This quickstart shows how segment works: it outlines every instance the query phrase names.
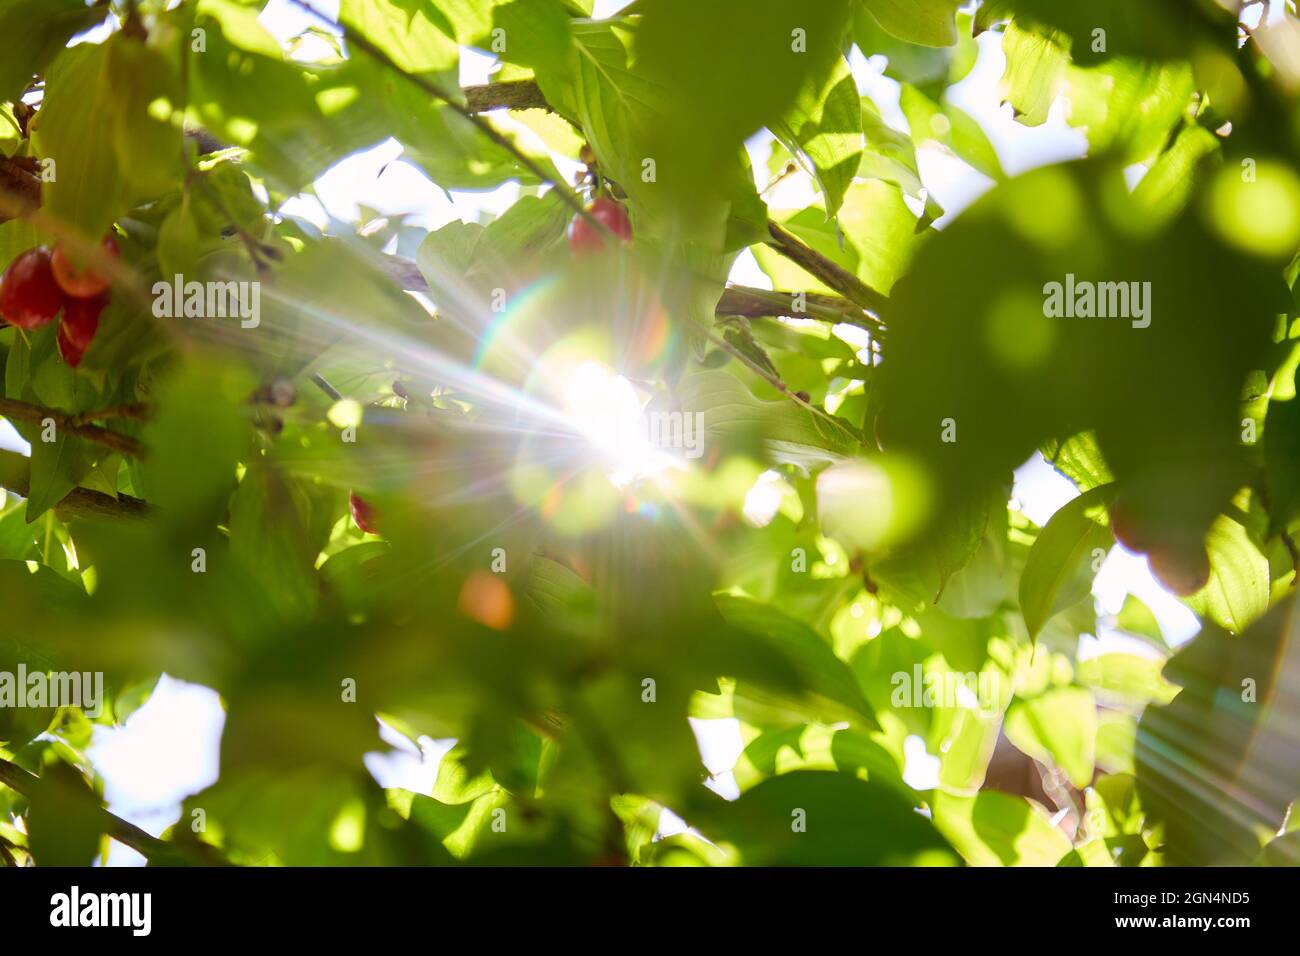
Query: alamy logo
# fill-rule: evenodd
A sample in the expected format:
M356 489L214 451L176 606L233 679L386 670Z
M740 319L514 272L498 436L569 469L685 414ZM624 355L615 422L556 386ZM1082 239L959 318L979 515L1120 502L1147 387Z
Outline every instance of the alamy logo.
M1045 316L1052 318L1117 318L1130 319L1133 328L1147 328L1151 323L1152 282L1107 282L1077 281L1072 273L1066 275L1064 283L1050 282L1043 286Z
M635 454L638 449L650 448L658 452L680 451L684 458L694 460L703 456L704 418L703 412L661 411L649 411L636 416L635 421L629 421L623 409L616 407L589 412L589 430L599 436L601 444L618 457Z
M983 670L978 673L946 671L925 673L920 664L916 664L911 672L899 671L891 675L891 705L896 708L960 708L978 710L986 714L996 713L1002 705L1002 689L1003 675L995 670Z
M0 670L0 708L79 707L92 719L100 715L103 698L103 672L62 672L28 671L25 664L19 663L17 673Z
M645 439L652 447L663 450L682 450L687 459L699 459L703 453L704 416L702 412L687 413L675 411L671 412L652 412L645 416Z
M57 893L51 897L50 925L54 927L127 927L132 929L134 937L147 936L151 933L151 893L81 893L78 886L73 885L69 893Z
M260 281L201 282L193 280L186 282L181 274L176 274L172 282L160 281L153 285L153 315L158 318L239 318L241 327L247 329L256 328L260 323Z

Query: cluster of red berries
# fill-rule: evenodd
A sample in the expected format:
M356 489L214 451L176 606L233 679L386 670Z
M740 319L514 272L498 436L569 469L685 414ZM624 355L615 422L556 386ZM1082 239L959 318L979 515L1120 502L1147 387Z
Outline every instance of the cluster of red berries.
M108 303L110 281L89 267L79 269L61 246L51 252L43 246L24 251L9 266L0 278L0 319L18 328L32 330L47 324L63 312L57 336L58 348L63 359L75 369L97 333L101 313ZM111 236L102 243L103 252L116 259L120 254Z

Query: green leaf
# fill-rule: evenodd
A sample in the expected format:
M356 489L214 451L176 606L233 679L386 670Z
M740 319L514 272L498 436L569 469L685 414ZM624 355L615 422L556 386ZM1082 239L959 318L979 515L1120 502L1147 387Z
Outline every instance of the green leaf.
M90 240L102 236L118 215L123 195L123 184L112 123L104 121L115 114L117 107L106 46L82 43L63 52L50 69L44 103L33 124L33 139L41 158L54 161L53 181L44 184L43 209L69 226L79 229Z
M1106 509L1114 494L1114 487L1102 486L1072 500L1056 512L1039 534L1031 548L1020 581L1019 596L1021 611L1031 638L1036 637L1051 616L1086 598L1100 561L1113 545Z
M1025 798L988 789L973 797L954 796L936 790L932 803L934 825L971 866L1055 866L1071 849L1070 840L1049 819L1043 810Z
M775 130L792 152L801 150L813 164L819 185L824 195L827 214L834 217L839 208L859 166L863 151L863 120L857 86L843 57L833 59L831 72L823 77L809 77L794 104Z
M1215 46L1224 51L1236 49L1235 12L1217 7L1206 9L1201 16L1189 17L1179 0L1153 0L1135 4L1127 0L1094 0L1086 4L1064 3L1059 0L987 0L978 7L977 18L981 30L1006 17L1014 17L1014 25L1043 34L1056 33L1080 64L1104 63L1115 57L1138 57L1148 60L1166 60L1184 58L1190 48Z
M1275 838L1265 845L1254 865L1272 867L1295 867L1300 866L1300 832L1292 830Z
M953 49L924 46L901 40L882 29L865 4L861 2L854 16L852 31L853 40L865 56L883 55L888 59L886 75L901 82L932 84L942 82L950 73Z
M1064 771L1074 785L1081 789L1090 785L1093 776L1098 725L1097 707L1091 693L1084 688L1068 687L1051 690L1033 699L1014 701L1007 714L1004 726L1005 734L1017 748L1040 762L1054 764Z
M492 27L494 10L505 0L437 0L437 7L450 24L457 42L464 45L486 47L490 41L489 35Z
M310 68L287 62L276 40L260 25L254 9L228 0L201 0L194 26L207 32L207 52L190 57L191 105L203 127L224 142L251 150L244 162L268 176L272 184L291 194L299 191L323 171L353 151L375 144L398 131L399 139L414 116L423 119L437 109L426 95L407 82L388 76L385 83L378 63L364 56L339 65ZM391 107L398 100L405 109Z
M1063 442L1052 440L1044 443L1042 451L1045 460L1073 482L1082 493L1115 481L1113 476L1098 445L1096 435L1091 432L1083 432Z
M1263 441L1263 451L1270 496L1270 530L1275 531L1287 527L1300 517L1300 396L1286 401L1273 400L1269 402Z
M459 55L452 25L431 0L340 0L339 20L378 47L403 71L440 80L449 79L453 83Z
M88 29L104 19L109 12L106 6L89 7L81 0L0 0L0 101L17 101L37 73L59 54L73 35Z
M178 275L184 276L191 275L197 264L201 249L201 238L198 224L194 215L190 196L188 192L183 195L182 200L164 219L159 229L158 258L161 275L170 283Z
M791 661L809 690L848 709L869 729L878 729L875 715L859 687L848 665L835 656L828 643L806 624L785 614L773 607L736 595L718 594L715 599L722 616L732 625L763 637Z
M495 26L504 32L501 36L505 46L501 54L503 59L531 68L539 72L563 72L568 68L573 48L573 41L570 29L570 17L558 0L515 0L495 7L493 13Z
M908 120L914 139L918 144L928 140L940 143L978 171L995 180L1003 179L1004 175L998 156L981 127L969 114L949 103L940 104L912 85L906 83L902 89L900 104Z
M250 391L208 369L194 368L167 383L158 395L159 416L150 424L144 436L147 444L156 451L142 465L145 486L139 492L158 507L170 510L175 521L202 516L212 519L225 515L228 497L235 487L237 463L246 449L250 437L245 423L231 399L242 391L245 396Z
M654 149L648 154L658 157L661 179L685 198L733 158L749 135L787 113L810 78L827 75L848 21L848 0L827 0L795 10L782 0L720 0L703 6L692 0L660 0L644 11L636 42L636 70L660 87L668 106L653 132ZM689 159L696 166L692 175L681 165Z
M1270 577L1268 560L1243 526L1228 516L1220 516L1212 525L1206 539L1211 571L1207 586L1188 599L1187 603L1193 610L1231 632L1240 633L1269 609Z
M9 561L25 561L35 553L36 534L25 519L25 506L22 501L12 501L9 505L0 511L0 560Z
M113 87L114 115L102 118L113 127L118 164L128 201L148 202L178 186L188 170L184 160L182 117L184 99L179 78L175 74L171 63L162 52L132 38L120 34L107 42L108 58L106 79Z
M1195 193L1197 176L1220 150L1220 141L1213 133L1199 124L1189 123L1184 126L1171 146L1159 155L1134 191L1134 198L1147 206L1152 222L1158 222L1178 214Z
M983 784L989 763L997 743L1001 717L997 710L987 713L971 708L936 708L931 730L930 748L940 753L939 785L946 793L974 795Z
M1116 620L1116 626L1129 633L1148 638L1161 647L1167 646L1159 623L1154 614L1144 602L1134 595L1130 594L1126 597Z
M869 567L869 575L904 607L936 604L942 599L950 579L968 565L976 554L990 529L1000 527L992 521L999 512L1004 513L1005 489L1000 485L993 488L969 489L967 495L937 516L932 515L926 530Z
M887 785L869 783L845 774L803 769L764 780L732 802L710 801L689 814L712 842L726 841L737 845L746 865L808 865L853 866L950 865L955 861L949 846L897 791Z
M692 372L678 386L683 409L704 414L705 442L712 446L755 449L770 461L806 466L837 461L854 453L860 446L848 428L827 420L787 400L763 401L754 396L739 379L724 370Z
M1167 703L1177 693L1177 689L1161 676L1162 661L1151 657L1119 652L1110 652L1079 662L1077 673L1078 682L1095 690L1100 698L1111 697L1132 706L1140 707L1152 701Z
M814 207L773 217L786 229L817 252L856 275L872 288L884 294L888 293L922 246L925 237L917 232L925 227L904 201L903 191L890 180L879 179L852 183L847 192L836 222L829 221L824 210ZM776 288L823 292L833 291L767 246L755 246L751 251Z
M1046 121L1050 108L1063 88L1068 62L1068 46L1062 46L1063 38L1053 34L1047 36L1021 29L1013 22L1004 33L1003 48L1007 61L1007 67L1001 82L1003 101L1011 104L1019 122L1027 126L1040 126Z
M31 471L30 486L27 502L26 520L30 524L63 499L78 484L85 467L83 444L81 440L59 431L54 442L34 441L31 447Z
M543 617L567 629L590 632L595 630L596 591L582 577L565 565L548 557L538 556L530 562L529 572L523 593Z
M1191 209L1153 234L1143 231L1144 213L1129 198L1119 169L1101 160L1046 167L1005 182L922 246L907 276L891 290L887 358L875 373L879 399L874 431L888 452L903 452L925 463L941 501L960 498L974 482L1002 480L1050 439L1093 431L1106 465L1126 494L1135 487L1152 523L1169 537L1206 528L1250 475L1240 436L1240 400L1246 376L1265 364L1282 288L1262 261L1246 259L1220 243ZM1091 283L1142 275L1165 318L1145 322L1130 305L1131 318L1069 318L1053 304L1086 261ZM1162 409L1179 407L1189 428L1171 429ZM1240 311L1247 326L1222 324L1223 309ZM1180 262L1216 262L1215 268L1188 271ZM1096 203L1113 203L1107 216L1089 215ZM1097 369L1105 369L1107 388L1095 388ZM951 422L952 441L945 440L945 422Z
M472 263L465 271L479 273L497 285L509 285L505 280L512 270L526 269L529 263L562 243L572 212L556 190L551 190L544 197L525 196L517 201L499 217L486 226L474 247Z
M1070 103L1069 123L1086 131L1091 155L1113 150L1123 163L1149 162L1165 148L1172 132L1189 109L1196 88L1191 65L1185 62L1165 64L1119 58L1113 58L1093 68L1068 67L1066 78Z
M866 7L882 28L899 39L926 46L945 47L957 43L958 37L955 20L957 8L961 5L961 0L862 0Z
M93 792L76 770L60 760L45 766L38 782L34 784L30 810L27 817L30 850L37 864L44 867L85 867L91 864L99 849L102 830L99 804Z

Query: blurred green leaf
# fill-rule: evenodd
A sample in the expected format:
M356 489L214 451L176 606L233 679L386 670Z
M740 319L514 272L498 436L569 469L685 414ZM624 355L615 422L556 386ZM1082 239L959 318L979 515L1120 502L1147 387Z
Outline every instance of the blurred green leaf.
M1030 550L1020 581L1020 608L1031 638L1037 635L1049 618L1087 596L1100 563L1114 542L1107 521L1106 506L1115 494L1112 486L1101 486L1071 501L1056 512L1041 531Z
M934 794L932 809L935 826L971 866L1054 866L1072 849L1069 839L1051 823L1044 812L1025 798L990 790L973 797L952 796L939 791Z
M1043 763L1055 764L1065 772L1073 785L1081 789L1093 782L1095 743L1098 728L1097 707L1091 693L1081 688L1068 687L1055 689L1029 700L1016 700L1008 712L1004 728L1008 738L1022 751Z

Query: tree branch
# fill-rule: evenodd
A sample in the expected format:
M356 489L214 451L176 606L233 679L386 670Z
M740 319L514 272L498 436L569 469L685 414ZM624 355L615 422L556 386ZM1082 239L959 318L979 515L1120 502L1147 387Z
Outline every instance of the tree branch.
M28 159L17 157L0 157L0 223L19 217L40 205L41 201L41 182Z
M120 410L109 410L105 413L85 413L78 415L69 415L56 410L12 399L0 398L0 416L39 425L48 419L53 421L57 429L133 457L144 457L145 447L136 439L87 422L98 417L114 417L120 414ZM141 406L126 406L138 410Z
M461 90L465 97L467 108L473 113L480 113L503 109L520 110L536 108L553 111L536 82L529 80L520 80L465 87Z
M888 308L888 297L871 288L855 275L806 245L775 223L769 223L769 230L771 238L768 244L826 285L873 314L880 315Z
M806 312L794 311L794 292L774 291L734 285L725 288L715 310L716 317L744 316L752 318L769 317L813 318L829 322L851 324L878 333L883 329L880 320L849 300L838 296L814 293L806 294ZM404 290L427 294L431 291L417 264L413 260L397 255L385 255L382 264L384 271Z
M511 154L517 162L544 183L549 183L567 205L591 224L597 233L612 241L615 237L607 225L589 212L580 199L567 185L554 179L533 159L526 154L508 137L492 126L489 122L425 77L411 73L401 68L382 48L341 20L334 20L322 13L306 0L289 0L293 4L329 26L338 28L349 45L361 50L429 95L440 101L467 120L496 145Z
M158 839L134 824L120 818L101 806L98 810L101 832L142 854L151 862L176 862L187 855L187 847ZM40 777L7 760L0 759L0 783L31 800ZM230 865L216 853L214 847L211 854L197 849L201 844L196 844L196 851L202 854L202 862L220 865Z
M771 291L741 286L727 286L714 312L718 317L737 316L753 318L768 317L807 318L853 325L879 334L882 329L880 320L848 300L837 296L806 292L803 312L794 308L795 293L780 291Z
M109 495L88 489L77 487L53 507L56 515L62 519L96 517L121 518L143 518L149 513L149 507L145 501L123 494L115 498ZM28 459L14 452L0 451L0 486L22 497L28 497L30 490L30 465Z

